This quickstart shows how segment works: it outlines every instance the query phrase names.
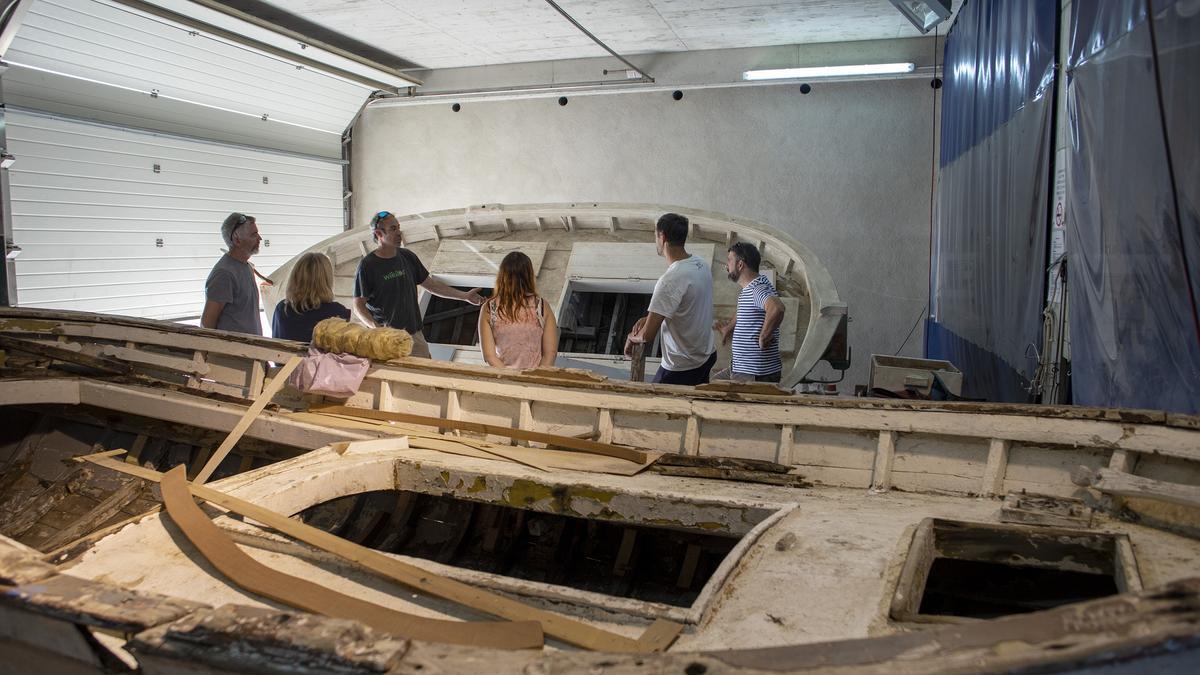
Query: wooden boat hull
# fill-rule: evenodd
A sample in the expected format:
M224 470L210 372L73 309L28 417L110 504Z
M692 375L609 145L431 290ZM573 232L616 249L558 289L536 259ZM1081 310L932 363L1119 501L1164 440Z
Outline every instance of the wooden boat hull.
M741 668L807 672L834 667L894 671L1065 668L1129 658L1194 660L1197 582L1186 579L1200 555L1194 536L1196 507L1187 505L1187 489L1197 487L1200 420L1156 412L768 395L753 387L696 389L610 381L590 373L552 369L508 374L472 366L408 359L374 366L346 416L320 412L329 403L286 393L247 425L245 447L271 442L283 450L212 486L286 516L358 494L407 492L517 508L527 513L523 531L550 532L548 514L684 534L724 534L739 540L694 598L679 606L402 557L422 569L609 629L635 634L656 618L682 624L685 633L669 652L627 658L613 653L545 652L510 654L397 640L349 622L284 610L233 590L193 560L162 513L90 534L51 559L8 538L0 539L0 584L17 587L0 601L0 645L40 664L101 667L118 646L147 671L180 672L197 664L220 670L343 667L350 671L402 665L463 671L487 660L491 670L600 667ZM303 351L299 344L131 319L12 309L0 311L0 413L87 410L97 433L108 420L129 416L221 434L235 427L272 376L272 367ZM1070 535L1026 527L1032 538L1110 538L1121 576L1117 595L1008 619L964 621L937 631L905 598L917 587L907 562L938 548L927 519L955 519L980 532L1016 527L1000 519L1021 513L998 500L1006 493L1080 496L1070 471L1081 465L1139 479L1142 492L1082 503L1094 516L1074 519ZM216 520L250 554L279 568L406 611L465 619L464 611L442 601L414 600L350 563L228 517ZM775 463L796 482L770 482L750 474L622 471L589 462L539 467L552 450L510 445L502 429L581 437L701 460L724 457ZM638 539L662 544L645 533L614 540L613 567L638 570ZM108 651L81 637L80 626L130 635ZM377 418L397 413L440 418L434 426L392 425ZM438 435L459 421L491 425L488 434ZM447 454L455 445L508 449L508 453ZM379 528L366 523L345 530L371 544ZM84 437L74 454L97 449ZM376 524L395 520L387 513L372 513Z
M596 288L648 293L666 266L650 252L651 265L627 267L629 254L603 248L592 261L578 247L608 242L619 247L635 242L653 242L654 222L665 212L687 215L693 228L687 243L705 251L713 270L718 316L734 316L737 287L727 280L724 270L725 249L736 240L755 244L763 254L763 269L774 273L776 284L790 309L783 328L784 386L793 387L806 377L824 356L848 311L841 300L830 276L811 249L769 225L718 213L649 204L567 203L551 204L485 205L398 217L406 246L416 251L432 272L454 285L491 286L499 259L509 250L546 246L544 265L541 252L534 254L539 289L560 317L573 289ZM361 257L376 247L370 229L363 225L321 242L303 252L323 252L335 265L335 293L340 302L351 307L354 274ZM294 258L271 274L272 286L263 286L263 305L269 316L284 297ZM628 369L627 363L595 358L590 354L563 353L562 363L582 361L599 370ZM455 256L444 250L447 241L473 245L469 255ZM460 348L454 358L481 363L476 348ZM490 242L496 250L484 250Z

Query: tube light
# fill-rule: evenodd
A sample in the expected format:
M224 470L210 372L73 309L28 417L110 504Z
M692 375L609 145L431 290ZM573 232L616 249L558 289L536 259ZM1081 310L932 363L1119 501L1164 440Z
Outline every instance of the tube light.
M762 80L809 78L895 74L912 73L915 69L915 64L911 62L905 63L893 63L829 66L756 70L744 71L742 79L747 81Z

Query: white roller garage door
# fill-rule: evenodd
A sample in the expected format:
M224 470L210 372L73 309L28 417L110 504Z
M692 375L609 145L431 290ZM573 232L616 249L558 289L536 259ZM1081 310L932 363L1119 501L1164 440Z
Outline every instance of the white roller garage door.
M343 231L342 164L335 161L111 126L10 108L6 119L9 151L18 158L10 170L13 237L22 252L16 262L17 302L20 306L81 310L162 319L196 317L201 311L205 278L224 247L218 226L231 210L256 215L264 241L260 254L251 260L264 275L316 242Z

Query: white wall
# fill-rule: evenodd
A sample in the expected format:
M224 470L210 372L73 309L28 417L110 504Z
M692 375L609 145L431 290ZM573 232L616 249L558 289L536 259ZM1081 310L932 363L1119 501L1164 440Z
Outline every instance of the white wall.
M931 152L934 95L927 78L814 84L811 94L801 95L798 85L683 90L686 96L677 103L668 92L573 96L561 107L556 97L515 100L463 100L461 112L453 113L449 101L439 104L367 108L354 133L353 173L355 225L377 209L409 213L487 203L614 201L661 203L722 212L770 223L810 246L828 268L849 311L854 364L841 389L866 381L870 353L894 353L922 312L927 296ZM918 326L903 353L921 355L922 326Z

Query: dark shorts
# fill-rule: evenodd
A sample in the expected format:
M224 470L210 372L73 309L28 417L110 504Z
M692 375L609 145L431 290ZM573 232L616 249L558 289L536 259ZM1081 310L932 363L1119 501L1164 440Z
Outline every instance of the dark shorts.
M755 375L733 372L730 377L733 381L740 382L756 382L779 383L781 380L781 371L763 375Z
M693 369L681 371L671 371L660 366L652 379L653 383L684 385L693 386L708 383L711 370L715 363L717 354L715 352L700 366Z

